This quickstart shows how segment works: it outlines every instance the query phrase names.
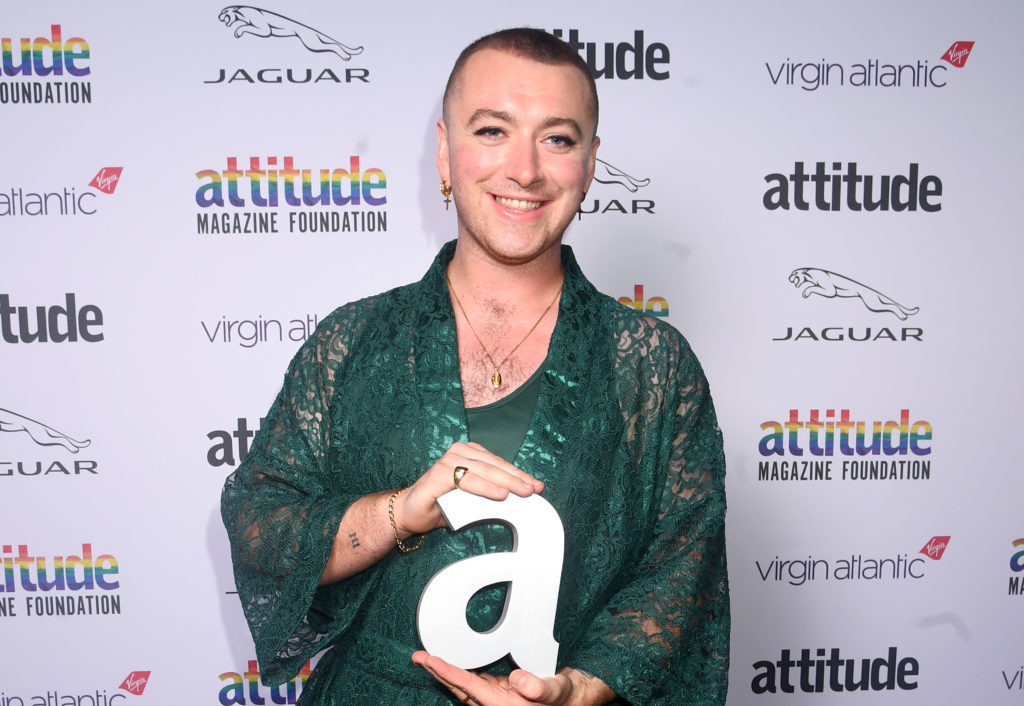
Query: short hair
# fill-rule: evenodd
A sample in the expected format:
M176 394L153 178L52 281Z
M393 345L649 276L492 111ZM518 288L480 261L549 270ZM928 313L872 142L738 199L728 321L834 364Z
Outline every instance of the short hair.
M591 114L596 135L599 112L599 104L596 83L588 65L569 44L543 30L526 27L516 27L497 31L479 38L464 49L458 57L449 76L444 93L442 108L443 116L447 122L449 100L457 84L466 63L474 54L485 49L492 49L505 52L541 63L552 65L566 65L576 68L585 77L591 98Z

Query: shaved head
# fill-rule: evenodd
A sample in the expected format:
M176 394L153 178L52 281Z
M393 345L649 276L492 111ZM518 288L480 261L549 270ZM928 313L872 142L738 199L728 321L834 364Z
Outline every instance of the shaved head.
M545 64L554 65L565 65L577 68L585 79L589 90L590 104L587 108L588 116L592 118L594 134L596 134L599 109L596 84L588 66L574 49L560 39L542 30L522 27L503 30L482 37L465 48L458 57L447 82L443 100L443 118L448 124L450 99L461 89L461 76L464 65L476 53L485 49L493 49Z

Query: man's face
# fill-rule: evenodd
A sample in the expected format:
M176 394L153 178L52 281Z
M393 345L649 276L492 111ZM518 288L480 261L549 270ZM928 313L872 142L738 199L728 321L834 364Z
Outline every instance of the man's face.
M475 53L465 64L450 99L445 120L439 121L437 165L442 178L452 186L458 217L460 245L471 246L495 262L514 265L532 261L558 244L591 181L598 142L589 109L590 96L586 79L572 66L543 64L502 51L487 49Z

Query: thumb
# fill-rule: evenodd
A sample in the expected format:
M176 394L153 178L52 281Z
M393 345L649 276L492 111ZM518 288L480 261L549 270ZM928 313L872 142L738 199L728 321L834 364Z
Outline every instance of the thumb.
M542 679L524 670L514 670L509 676L509 685L526 700L537 703L546 704L562 704L568 696L567 688L571 688L566 678L561 675L550 678Z

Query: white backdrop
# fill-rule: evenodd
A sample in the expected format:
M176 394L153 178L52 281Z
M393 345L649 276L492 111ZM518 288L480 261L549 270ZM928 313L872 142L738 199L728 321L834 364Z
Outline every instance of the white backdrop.
M264 6L360 52L311 52L298 37L239 36L218 19L222 3L9 3L0 17L0 246L0 705L292 703L302 681L275 694L255 683L254 653L233 589L218 493L279 386L286 363L317 319L344 302L419 278L456 223L437 194L433 127L445 78L461 46L496 27L529 24L575 36L602 71L608 44L621 65L599 80L603 170L567 240L598 288L661 313L686 334L707 369L726 440L733 623L730 703L1016 704L1024 698L1021 597L1024 484L1013 444L1019 429L1021 319L1017 305L1022 249L1018 222L1024 53L1019 35L1024 13L1019 3L673 3L523 2L495 13L461 0L438 6L301 2ZM900 175L925 194L915 209L854 209ZM319 171L331 170L340 189L332 206L296 204L303 169L314 177L308 194L320 195ZM259 223L275 214L276 233L202 233L201 222ZM850 479L849 468L867 462L917 470L918 477ZM291 222L336 213L338 232L292 233ZM854 686L864 660L876 660L875 684L849 694L845 670L850 659ZM253 203L269 194L277 170L277 207ZM206 205L219 178L224 205ZM785 182L791 208L766 208L778 202ZM363 186L350 196L355 162Z

